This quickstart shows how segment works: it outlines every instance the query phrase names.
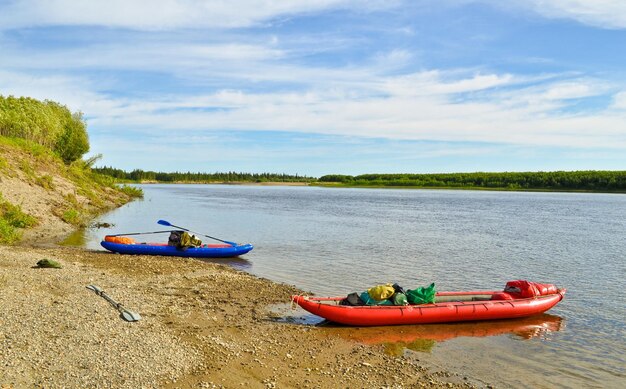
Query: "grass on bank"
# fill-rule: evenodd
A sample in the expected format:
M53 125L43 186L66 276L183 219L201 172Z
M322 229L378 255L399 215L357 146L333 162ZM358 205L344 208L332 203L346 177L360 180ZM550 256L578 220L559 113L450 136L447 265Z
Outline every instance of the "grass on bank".
M20 207L5 201L0 193L0 243L5 244L12 244L18 241L21 237L21 229L30 228L35 226L38 224L38 220L34 217L22 211Z
M141 189L125 186L120 187L112 177L101 175L91 170L92 161L79 159L68 164L53 151L39 144L24 139L0 136L0 176L19 178L34 186L38 186L47 191L56 191L55 178L68 181L75 186L75 194L58 195L61 200L59 206L53 213L67 223L77 226L83 226L87 224L91 217L110 206L110 201L114 202L113 206L120 206L129 199L143 197ZM10 203L2 197L0 192L0 244L14 244L20 240L23 230L34 227L38 224L35 218L23 212L19 206ZM77 195L86 198L87 202L78 200ZM126 196L114 195L115 192L124 194Z

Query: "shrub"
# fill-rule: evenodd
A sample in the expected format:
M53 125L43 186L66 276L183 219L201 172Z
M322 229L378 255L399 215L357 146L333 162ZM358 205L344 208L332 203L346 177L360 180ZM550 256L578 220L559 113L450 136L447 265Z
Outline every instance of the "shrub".
M40 186L45 189L50 190L54 189L54 185L52 176L48 175L44 175L36 178L36 184Z
M54 148L55 150L67 165L79 159L89 150L89 142L86 130L86 126L82 117L82 113L76 113L65 119L64 130L58 138Z
M21 238L21 233L13 226L6 220L0 217L0 243L5 244L11 244L16 242Z
M20 228L29 228L38 224L38 220L34 217L23 212L20 207L12 204L5 201L0 194L0 243L7 244L11 244L19 240L21 236Z
M139 188L134 187L127 185L122 185L120 188L121 191L129 196L133 198L142 198L143 196L143 191Z
M73 208L70 208L63 212L62 217L61 215L62 220L69 224L78 225L80 224L81 220L79 211Z
M48 100L42 101L25 97L16 98L12 96L4 97L0 95L0 135L20 138L35 142L52 150L68 164L81 158L89 149L89 143L86 128L82 113L78 112L72 114L67 107Z

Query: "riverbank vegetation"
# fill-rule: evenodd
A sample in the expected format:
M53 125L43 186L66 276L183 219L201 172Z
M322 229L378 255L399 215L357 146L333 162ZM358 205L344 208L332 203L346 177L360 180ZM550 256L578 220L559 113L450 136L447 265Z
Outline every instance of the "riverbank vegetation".
M34 217L28 214L24 213L20 207L12 204L4 200L0 192L0 244L11 244L17 241L21 237L20 229L29 228L38 224L38 220Z
M4 97L0 95L0 136L21 138L43 146L52 150L67 164L76 161L89 151L89 144L85 121L81 112L71 113L68 108L58 103L49 100L41 101L26 97Z
M427 174L365 174L356 176L335 174L325 175L319 178L295 175L264 173L239 173L233 172L221 173L163 172L145 171L137 169L129 172L111 167L97 167L94 171L122 182L188 183L228 183L232 182L249 183L261 183L266 182L291 183L295 182L328 187L389 187L443 189L457 189L562 191L626 192L626 171L565 171L543 172L510 172L492 173L486 172Z
M559 191L587 191L610 192L626 192L626 171L557 171L553 172L514 172L492 173L483 172L469 173L423 174L367 174L355 176L334 174L320 177L318 181L318 185L329 186L366 187L397 187L430 188L471 189L507 190L536 190Z
M120 187L113 178L93 171L92 166L99 156L83 160L83 155L90 149L85 123L80 112L74 114L57 102L0 96L0 243L16 243L24 231L50 227L63 232L67 225L76 226L86 225L92 217L104 211L118 206L142 195L140 188Z
M92 169L98 173L112 177L121 181L140 182L151 182L172 183L176 182L185 183L203 183L226 182L252 182L256 183L271 182L300 182L307 183L314 182L318 179L311 177L285 174L265 173L220 172L212 173L190 172L164 172L146 171L138 169L129 172L111 167L96 167Z

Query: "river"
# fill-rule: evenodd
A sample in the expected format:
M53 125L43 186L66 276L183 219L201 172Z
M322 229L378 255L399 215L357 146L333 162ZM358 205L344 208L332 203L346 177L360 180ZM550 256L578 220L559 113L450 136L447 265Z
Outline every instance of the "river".
M101 217L99 221L115 224L111 229L86 230L84 247L100 250L99 241L106 234L162 230L158 218L221 239L254 244L254 250L237 260L219 260L245 271L279 282L290 284L319 295L343 295L383 283L396 282L407 289L435 282L437 290L502 289L508 280L526 279L567 288L565 299L546 314L531 319L459 324L391 327L372 329L323 328L331 334L350 337L365 343L384 342L390 353L411 355L434 366L456 372L471 379L507 387L622 387L626 377L626 317L624 296L626 269L626 195L605 194L381 189L346 189L310 187L222 185L142 185L145 197ZM144 237L148 241L167 241L167 234ZM312 319L299 312L304 323Z

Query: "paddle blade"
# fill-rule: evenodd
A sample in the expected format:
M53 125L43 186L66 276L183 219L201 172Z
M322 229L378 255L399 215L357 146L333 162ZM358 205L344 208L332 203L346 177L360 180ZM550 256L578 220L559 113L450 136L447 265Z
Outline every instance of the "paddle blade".
M99 294L103 292L103 290L97 286L95 285L88 285L86 288L91 290Z
M168 226L173 226L168 221L162 220L158 220L157 223L161 225Z
M139 321L141 318L141 316L137 313L127 310L124 310L121 312L121 316L125 321L132 322Z

